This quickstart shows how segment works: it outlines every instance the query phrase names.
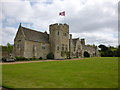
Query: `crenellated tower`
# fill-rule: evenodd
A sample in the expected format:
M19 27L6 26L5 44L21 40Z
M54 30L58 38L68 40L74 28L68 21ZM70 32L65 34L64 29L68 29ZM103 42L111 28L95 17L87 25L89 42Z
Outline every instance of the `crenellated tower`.
M67 56L63 55L64 52L68 52L69 50L69 25L65 24L61 24L55 23L57 24L52 24L49 26L49 30L50 34L49 35L49 39L51 50L50 51L54 54L54 58L57 59L62 59L66 57Z
M85 39L83 37L81 40L81 44L84 45L85 45Z

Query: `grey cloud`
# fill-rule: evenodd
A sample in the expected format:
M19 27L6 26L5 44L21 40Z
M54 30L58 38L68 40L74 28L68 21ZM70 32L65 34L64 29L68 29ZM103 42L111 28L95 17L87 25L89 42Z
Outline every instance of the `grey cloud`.
M21 0L20 3L5 3L3 7L3 12L2 12L5 18L9 18L9 17L13 19L13 23L18 23L18 21L24 23L31 23L30 28L36 29L40 31L43 31L48 30L48 26L53 23L60 22L69 24L70 28L70 33L82 33L77 37L85 37L88 43L100 43L104 42L104 44L113 44L115 45L114 41L118 39L108 34L117 34L113 32L117 32L117 3L113 3L113 1L109 0L99 0L102 2L100 3L99 4L98 0L94 0L98 2L96 3L95 4L93 0L85 0L79 1L81 0L76 0L76 2L73 0L68 0L70 1L64 0L63 1L57 0L53 0L53 3L46 3L48 4L42 3L37 3L31 4L30 2L24 3ZM4 44L9 41L13 43L13 39L15 35L14 31L9 31L9 28L3 32L6 32L4 36L4 41ZM60 10L64 10L66 11L66 15L63 21L60 20L58 14ZM111 40L110 40L93 35L94 34L96 33L97 35L99 32L105 32L105 34L103 33L103 36L112 37ZM88 33L88 35L84 35L83 32ZM6 38L5 37L8 36L10 37L9 40ZM9 22L11 22L11 20L6 20ZM15 27L14 24L13 27ZM52 2L51 0L49 1ZM7 33L9 32L10 34Z
M115 10L118 8L111 5L111 6L110 10L109 7L105 7L109 9L105 12L103 7L102 9L102 6L97 7L97 5L95 5L90 7L86 8L83 8L83 10L79 11L76 16L74 16L70 18L71 17L66 18L66 22L68 22L69 23L71 27L71 31L74 32L93 32L97 30L101 30L105 28L110 28L114 30L112 31L117 31L117 13L116 11L115 15L112 15L113 11L112 13L111 8L113 8Z

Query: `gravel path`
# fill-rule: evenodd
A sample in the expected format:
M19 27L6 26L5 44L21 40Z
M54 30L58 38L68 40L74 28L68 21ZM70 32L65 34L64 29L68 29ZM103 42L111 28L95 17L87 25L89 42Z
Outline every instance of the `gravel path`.
M0 64L14 64L27 63L40 62L53 61L63 61L76 60L82 60L84 58L73 58L75 59L71 59L59 60L41 60L29 61L23 61L11 62L3 62L1 63L0 61Z

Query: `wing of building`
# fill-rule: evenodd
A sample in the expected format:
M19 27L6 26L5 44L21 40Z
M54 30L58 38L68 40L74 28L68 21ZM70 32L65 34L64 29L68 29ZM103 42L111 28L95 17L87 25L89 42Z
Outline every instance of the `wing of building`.
M87 52L89 53L91 57L94 56L98 56L98 53L97 46L91 46L85 45L85 39L81 39L77 38L73 39L71 34L69 34L69 25L65 24L61 24L55 23L57 24L51 24L49 27L49 34L46 32L41 32L24 27L20 24L14 40L14 56L19 57L33 58L38 58L42 57L42 58L46 59L48 54L51 53L55 54L54 55L54 59L61 59L78 57L84 57L84 53Z

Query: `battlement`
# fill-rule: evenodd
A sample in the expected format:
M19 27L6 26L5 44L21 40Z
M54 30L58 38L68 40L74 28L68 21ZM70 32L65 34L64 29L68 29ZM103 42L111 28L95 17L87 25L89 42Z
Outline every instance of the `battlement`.
M68 26L65 22L64 24L58 23L54 23L56 24L51 24L49 27L50 30L63 29L69 29L69 24Z
M85 45L85 39L83 37L81 40L81 44Z

